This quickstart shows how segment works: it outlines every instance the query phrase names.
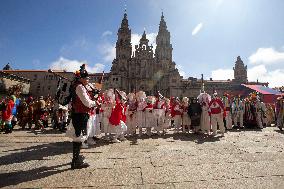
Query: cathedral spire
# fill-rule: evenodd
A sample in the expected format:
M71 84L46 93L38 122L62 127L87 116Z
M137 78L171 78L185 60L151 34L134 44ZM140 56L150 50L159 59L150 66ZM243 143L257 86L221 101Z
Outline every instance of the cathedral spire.
M124 16L121 23L121 28L128 28L129 27L128 23L127 14L126 4L125 6L124 12Z
M159 25L159 29L158 34L156 38L156 42L157 46L155 52L156 58L160 60L168 60L172 61L172 46L170 42L170 33L167 28L166 22L164 17L163 10L161 14L161 19Z
M167 30L167 26L165 20L164 19L163 10L162 13L161 18L159 26L159 31Z
M140 40L140 44L146 44L144 45L148 44L149 40L147 39L146 32L145 28L144 27L144 31Z
M118 39L116 43L116 58L122 57L127 59L131 57L131 53L132 49L131 44L131 31L129 27L128 22L126 10L126 8L125 7L124 13L123 20L122 18L121 26L118 30L117 36L118 34Z

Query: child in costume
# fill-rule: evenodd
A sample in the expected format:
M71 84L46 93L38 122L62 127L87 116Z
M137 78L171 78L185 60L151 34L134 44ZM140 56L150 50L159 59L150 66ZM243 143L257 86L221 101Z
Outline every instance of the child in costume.
M142 134L142 128L145 128L145 115L144 110L147 105L146 100L145 102L146 96L146 95L144 91L140 91L136 94L137 104L137 123L139 130L139 135L141 138Z
M154 121L156 124L155 130L156 130L158 135L161 136L164 132L164 128L163 128L165 120L165 110L166 108L164 98L158 91L158 94L156 96L155 105L154 103L153 109Z
M137 118L137 108L138 104L136 100L135 93L129 93L127 97L127 129L127 135L130 136L130 135L132 136L136 134Z
M109 119L109 123L115 128L116 133L112 142L116 143L120 143L122 141L126 140L124 136L125 132L127 131L126 120L126 106L125 104L126 100L126 96L125 92L116 90L116 101L115 106L112 111Z

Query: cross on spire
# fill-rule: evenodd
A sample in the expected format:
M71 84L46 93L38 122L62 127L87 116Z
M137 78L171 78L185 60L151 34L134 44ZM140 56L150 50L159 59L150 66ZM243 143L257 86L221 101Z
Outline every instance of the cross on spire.
M127 14L127 7L126 0L125 0L124 5L124 13Z

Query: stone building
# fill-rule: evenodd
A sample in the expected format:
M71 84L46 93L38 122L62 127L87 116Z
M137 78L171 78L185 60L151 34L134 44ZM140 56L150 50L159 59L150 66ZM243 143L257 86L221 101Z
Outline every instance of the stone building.
M59 75L69 79L70 80L72 80L74 76L73 72L68 72L60 70L54 71L54 73L51 73L47 70L13 70L9 65L9 69L3 69L2 72L9 74L15 75L19 77L27 78L30 82L29 94L30 94L36 97L42 96L46 96L50 95L50 96L54 97L56 93L59 84L62 88L65 84L66 86L66 91L70 85L69 81L64 79L60 79ZM6 66L3 68L7 68L7 64Z
M118 38L116 44L116 56L112 63L112 66L110 71L108 81L106 86L126 91L127 93L141 90L145 91L147 95L154 95L159 91L166 96L180 96L196 97L199 93L204 82L205 90L212 94L215 89L221 94L225 92L234 93L238 93L239 88L242 83L268 85L268 83L248 82L247 75L247 69L239 55L233 69L234 71L234 80L206 80L190 77L186 79L182 77L179 73L175 63L172 59L172 53L173 49L170 39L170 34L163 13L162 13L159 25L159 30L156 39L156 43L157 45L154 53L153 48L149 43L146 32L144 31L139 44L135 46L135 50L132 54L131 33L131 29L129 28L127 15L125 12L117 34Z
M64 93L68 94L69 89L71 82L74 78L74 74L73 72L69 72L62 70L52 70L53 74L48 70L14 70L9 66L11 65L7 64L0 73L7 75L13 76L19 78L17 79L24 78L28 78L26 79L29 83L29 87L27 92L26 90L26 94L30 94L36 97L42 96L46 96L45 97L49 95L53 97L56 95L58 88ZM88 76L90 76L90 82L93 83L100 82L101 79L103 74L103 84L104 88L106 88L109 75L108 73L102 74L104 73L92 73ZM4 78L1 77L0 86L1 88L1 82ZM5 79L5 83L7 83L6 80L8 79ZM16 80L14 79L14 84Z
M8 93L9 88L15 85L21 85L22 87L22 91L21 91L23 95L25 95L29 94L30 84L30 80L23 77L22 77L12 74L7 73L0 71L0 95L3 96L7 95Z
M174 62L172 60L172 51L173 49L170 40L170 32L168 31L166 23L164 19L164 15L162 14L159 26L159 31L156 40L156 52L153 51L153 46L149 44L145 30L141 38L139 45L135 45L135 50L132 54L131 35L131 31L128 24L127 14L125 13L117 34L118 38L116 44L116 58L113 60L111 70L109 74L109 78L108 87L117 88L129 92L137 91L141 90L145 91L148 95L156 93L158 90L165 95L169 95L173 94L172 89L182 78L179 74Z

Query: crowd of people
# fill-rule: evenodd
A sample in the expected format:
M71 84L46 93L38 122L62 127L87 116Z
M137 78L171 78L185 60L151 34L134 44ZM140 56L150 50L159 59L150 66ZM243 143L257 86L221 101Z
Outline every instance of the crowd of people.
M108 89L100 93L96 99L97 105L90 114L92 119L90 128L90 132L97 136L104 133L104 139L111 139L112 134L116 132L112 126L116 124L117 120L112 113L120 102L123 109L122 115L125 126L124 136L129 136L136 135L136 129L139 136L143 134L150 136L155 133L159 135L165 134L168 128L174 127L174 133L183 132L181 133L189 132L216 135L218 126L222 135L225 130L235 128L249 128L256 127L261 129L274 123L278 127L282 130L283 126L283 98L279 97L275 104L267 104L263 103L258 95L254 93L244 99L239 96L231 97L228 93L219 98L216 92L211 96L204 91L196 98L192 98L184 97L180 99L176 97L167 98L162 96L159 92L154 96L148 96L142 91L126 94L125 92L112 89ZM9 134L17 123L23 129L42 129L50 126L54 129L65 132L70 122L70 116L72 108L71 103L63 106L49 96L45 98L41 96L37 98L30 96L26 98L21 98L16 94L0 99L0 122L1 130ZM113 141L118 142L116 137Z
M176 133L193 133L216 136L219 128L220 137L223 137L226 130L237 128L241 129L245 127L249 128L254 127L261 129L266 126L270 126L274 124L282 130L284 122L284 99L280 96L275 104L265 104L257 94L253 93L244 98L227 94L220 96L215 92L211 95L202 90L199 96L192 98L185 97L181 98L175 97L165 98L158 90L155 96L147 96L144 91L126 94L125 92L114 89L110 89L93 94L95 86L88 82L88 74L83 64L80 71L76 73L77 79L70 88L70 99L63 104L59 104L57 100L53 99L49 96L44 99L42 96L38 98L29 97L20 99L18 91L0 101L0 122L1 130L7 133L11 133L16 123L23 129L44 129L50 126L54 129L64 132L73 139L73 159L71 165L72 168L81 168L89 166L79 157L81 147L85 148L96 143L99 138L116 143L126 140L127 137L147 135L165 135L171 129Z

